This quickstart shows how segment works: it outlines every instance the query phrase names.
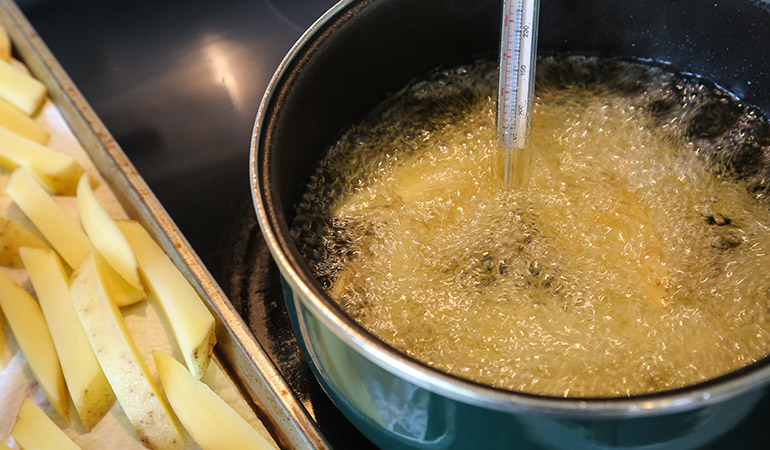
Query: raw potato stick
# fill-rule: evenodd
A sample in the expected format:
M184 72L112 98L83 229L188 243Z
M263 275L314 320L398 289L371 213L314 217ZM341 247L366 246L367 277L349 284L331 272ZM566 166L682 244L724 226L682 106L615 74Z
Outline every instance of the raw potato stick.
M14 336L34 375L50 402L62 418L69 421L69 400L62 371L54 345L40 306L28 293L4 273L0 271L0 306L9 324Z
M164 390L174 411L179 419L198 445L204 450L228 449L257 450L273 449L276 447L255 430L239 415L205 384L199 381L181 364L172 357L159 351L152 351Z
M49 141L50 136L43 126L4 100L0 100L0 126L4 127L10 131L37 143L45 146Z
M154 294L164 311L168 322L171 326L188 368L199 380L209 366L213 347L216 342L214 318L194 289L150 235L137 221L119 221L118 226L128 241L138 262L144 282Z
M6 191L19 207L66 262L70 267L75 268L82 259L90 250L90 242L85 234L78 225L48 194L25 169L17 169L12 174L6 186Z
M48 450L52 449L61 450L76 450L80 448L60 429L50 420L46 414L42 411L29 399L25 397L13 428L11 434L18 445L24 450Z
M44 249L22 248L20 252L50 331L60 362L70 396L83 425L87 431L91 430L111 408L115 401L115 396L95 356L73 304L70 294L67 276L57 255L52 250Z
M137 263L129 244L117 226L115 222L97 200L91 188L87 174L84 174L79 181L77 189L77 197L78 209L83 226L92 244L101 255L130 285L138 289L142 286L139 279Z
M18 108L27 115L31 116L38 110L45 100L47 93L46 87L40 82L34 78L25 74L14 67L8 62L4 60L0 60L0 97L12 104Z
M49 247L30 231L13 221L0 217L0 266L12 268L22 268L23 266L19 252L20 247L48 248Z
M146 292L142 289L138 289L130 284L108 264L105 266L104 281L113 300L119 307L123 307L137 303L146 298Z
M124 412L146 447L155 449L182 448L184 443L167 403L161 396L127 328L119 309L106 292L102 276L103 268L107 263L96 253L89 253L74 272L70 288L72 299L91 346Z
M78 180L83 172L82 167L70 156L41 145L12 132L0 126L0 165L12 170L20 166L26 169L51 193L55 195L74 195Z

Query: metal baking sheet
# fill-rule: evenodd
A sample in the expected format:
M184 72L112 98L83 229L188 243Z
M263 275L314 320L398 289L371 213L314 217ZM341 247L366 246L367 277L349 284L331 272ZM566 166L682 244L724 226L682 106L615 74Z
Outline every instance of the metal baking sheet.
M328 448L328 444L307 412L249 329L131 163L19 9L12 0L0 0L0 21L11 36L17 56L25 62L33 74L47 86L50 96L78 140L129 216L141 222L159 243L206 302L216 319L218 344L215 348L216 359L234 381L238 384L246 398L256 406L255 410L280 446L287 448Z

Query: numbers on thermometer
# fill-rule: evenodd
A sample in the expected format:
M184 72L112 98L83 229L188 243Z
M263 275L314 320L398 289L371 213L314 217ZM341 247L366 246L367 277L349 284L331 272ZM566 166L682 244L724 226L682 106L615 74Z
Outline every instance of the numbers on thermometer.
M505 177L507 185L511 177L511 166L514 154L519 158L523 154L530 125L534 91L534 80L539 0L504 0L503 19L501 34L500 59L500 73L498 89L497 122L498 145L506 151L506 168Z

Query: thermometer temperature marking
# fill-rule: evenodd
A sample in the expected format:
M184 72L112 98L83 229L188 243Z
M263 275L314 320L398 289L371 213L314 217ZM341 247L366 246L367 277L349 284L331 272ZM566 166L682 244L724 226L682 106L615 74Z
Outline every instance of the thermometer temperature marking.
M510 180L510 168L513 157L512 153L524 148L529 129L534 87L536 32L539 4L539 0L504 0L504 5L500 54L498 93L497 123L498 145L506 150L506 185Z

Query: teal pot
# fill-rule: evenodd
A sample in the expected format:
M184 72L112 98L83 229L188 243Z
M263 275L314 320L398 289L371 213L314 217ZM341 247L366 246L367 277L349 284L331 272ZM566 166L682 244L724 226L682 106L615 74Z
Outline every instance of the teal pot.
M366 115L391 93L440 66L449 67L496 54L502 0L353 0L340 2L313 25L292 48L271 81L258 113L252 144L251 179L255 209L267 243L282 274L286 304L298 339L316 376L337 407L370 439L381 448L495 448L521 446L564 447L619 447L682 448L702 446L719 438L745 419L764 396L770 377L769 358L732 373L686 388L640 396L606 399L570 399L526 394L481 385L437 371L391 348L351 320L321 289L288 233L296 199L327 149L347 126ZM574 52L649 59L666 62L679 70L701 74L768 112L770 103L770 10L765 0L689 0L644 2L625 0L541 0L539 51Z

